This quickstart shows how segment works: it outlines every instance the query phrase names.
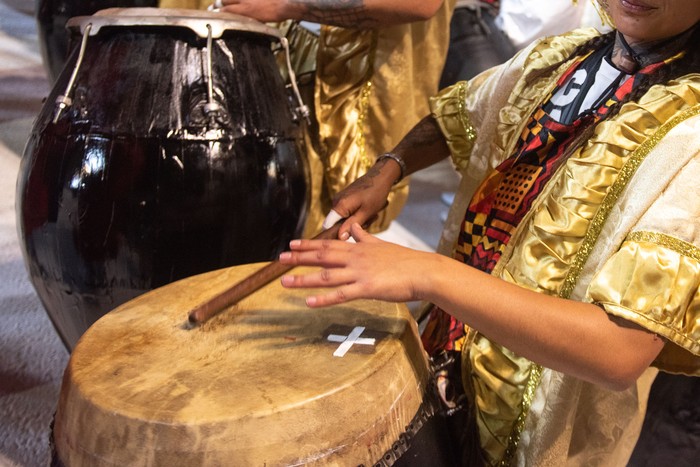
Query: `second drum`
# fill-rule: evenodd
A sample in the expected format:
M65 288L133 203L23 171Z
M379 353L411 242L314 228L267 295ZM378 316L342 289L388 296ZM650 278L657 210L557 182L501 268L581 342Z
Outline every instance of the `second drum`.
M239 16L195 11L135 8L102 10L95 15L71 19L69 26L80 30L84 41L73 53L35 123L19 171L17 206L20 241L31 279L51 319L69 350L91 323L121 303L149 290L184 277L232 265L272 260L301 232L308 203L307 168L300 146L301 128L271 49L278 39L277 30Z

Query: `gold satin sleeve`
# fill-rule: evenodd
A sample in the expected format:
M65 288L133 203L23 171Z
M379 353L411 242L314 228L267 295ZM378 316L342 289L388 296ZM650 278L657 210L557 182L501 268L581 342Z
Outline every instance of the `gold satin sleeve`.
M589 298L595 303L602 305L608 313L635 323L668 340L667 344L653 365L665 371L700 376L700 249L691 244L664 234L645 232L635 232L628 237L618 252L610 258L589 286Z
M467 170L469 158L476 139L476 130L466 109L467 82L460 82L452 86L446 88L430 100L431 108L431 114L438 124L445 138L451 154L453 162L458 170L463 171Z

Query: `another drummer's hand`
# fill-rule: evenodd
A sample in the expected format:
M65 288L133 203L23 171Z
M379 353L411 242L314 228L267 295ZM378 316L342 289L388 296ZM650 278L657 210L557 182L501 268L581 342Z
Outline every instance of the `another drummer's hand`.
M368 172L356 180L341 191L333 198L333 208L324 221L323 225L325 229L329 228L341 219L345 219L339 231L338 238L346 241L350 236L350 227L355 223L366 226L387 204L387 199L394 181L396 180L397 174L390 166L386 168L387 160L383 160L371 167ZM389 160L389 164L394 163Z
M299 14L299 6L295 6L295 2L291 2L287 0L217 0L214 4L215 9L218 5L218 11L246 16L262 22L277 22L289 19L295 19Z
M356 243L333 240L295 240L290 243L291 251L282 253L279 258L280 263L289 265L320 266L321 270L302 275L287 274L281 278L282 285L289 288L332 288L333 290L307 297L306 304L311 307L323 307L363 298L368 299L376 299L393 302L404 302L422 299L421 289L427 286L422 283L428 275L419 273L428 269L435 254L414 250L378 239L363 230L358 223L351 225L351 234Z

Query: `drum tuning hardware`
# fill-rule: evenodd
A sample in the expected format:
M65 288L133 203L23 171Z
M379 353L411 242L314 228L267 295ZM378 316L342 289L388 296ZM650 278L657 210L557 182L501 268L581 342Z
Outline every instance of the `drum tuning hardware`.
M221 106L218 103L214 102L209 102L203 106L203 110L206 115L212 114L213 113L217 113L221 110Z
M68 107L72 105L72 100L71 98L64 95L59 95L56 99L57 111L54 123L56 123L56 119L57 119L61 111Z
M207 71L207 83L208 103L204 107L204 111L206 115L219 111L220 107L214 100L213 96L212 59L212 47L213 43L212 36L212 28L210 24L207 24L207 62L206 73Z
M400 460L402 456L412 448L414 442L425 425L429 424L432 418L439 413L435 402L428 396L421 404L416 414L404 431L400 434L397 441L393 443L390 449L386 451L382 457L372 467L392 467Z
M441 353L430 358L431 367L434 373L438 372L453 364L455 360L454 356L449 353L443 350Z
M77 75L82 63L84 56L90 31L92 27L92 24L87 24L83 33L83 36L76 63L73 70L65 91L63 95L58 96L56 100L56 109L53 121L54 125L57 122L63 110L72 105L72 100L70 97Z
M213 36L211 23L206 25L207 31L206 60L206 72L207 94L207 102L202 109L205 116L210 118L210 124L214 126L218 120L226 120L222 118L218 119L216 117L221 117L223 113L223 109L221 105L214 100L212 55L213 51Z
M280 37L280 42L285 52L286 64L291 87L299 106L295 109L298 115L300 115L305 120L307 124L311 125L309 107L304 103L297 85L296 75L291 64L291 57L288 39L285 37Z
M444 412L445 416L450 417L461 411L465 410L466 406L466 400L467 402L466 396L462 395L456 402L454 406L449 408L445 408Z

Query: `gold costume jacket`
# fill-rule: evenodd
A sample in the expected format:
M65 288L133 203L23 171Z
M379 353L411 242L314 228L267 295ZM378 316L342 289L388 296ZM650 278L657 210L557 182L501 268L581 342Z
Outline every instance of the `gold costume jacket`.
M555 173L518 227L492 274L502 279L537 292L597 304L608 313L640 325L667 340L664 348L652 367L629 389L618 393L532 363L470 329L462 355L464 383L475 404L481 444L491 464L544 466L581 465L625 465L634 447L642 422L649 390L657 369L700 376L700 177L700 75L693 74L650 89L640 101L625 104L617 116L599 124L593 137L571 156ZM512 153L529 115L551 91L571 62L566 60L554 73L526 82L536 72L563 61L575 47L599 33L593 30L578 30L566 35L544 39L523 50L510 62L447 89L431 100L432 111L448 141L455 166L464 176L441 239L440 252L450 255L468 202L482 179Z
M428 97L436 93L449 42L450 20L454 6L454 0L445 0L439 11L430 20L373 29L354 29L325 26L321 28L316 57L316 69L314 107L318 124L318 141L316 146L307 144L312 170L312 205L307 227L307 235L317 230L331 206L330 201L333 195L362 175L371 167L379 154L391 150L400 140L421 118L429 113ZM372 227L373 232L386 229L391 221L397 217L408 196L408 178L394 186L389 198L389 204Z

